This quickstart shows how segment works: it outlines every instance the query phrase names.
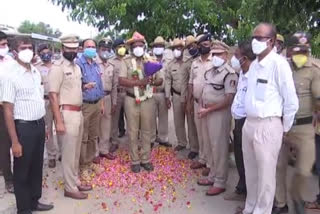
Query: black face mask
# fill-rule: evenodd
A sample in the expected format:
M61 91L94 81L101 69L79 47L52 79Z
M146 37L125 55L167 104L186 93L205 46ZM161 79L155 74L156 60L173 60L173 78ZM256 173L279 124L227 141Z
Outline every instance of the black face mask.
M199 51L198 48L193 48L188 50L190 55L194 57L195 55L196 57Z
M63 52L63 56L68 60L72 62L77 56L77 53L75 52Z
M205 55L209 53L211 49L209 48L211 47L206 47L201 45L199 48L199 51L201 55Z

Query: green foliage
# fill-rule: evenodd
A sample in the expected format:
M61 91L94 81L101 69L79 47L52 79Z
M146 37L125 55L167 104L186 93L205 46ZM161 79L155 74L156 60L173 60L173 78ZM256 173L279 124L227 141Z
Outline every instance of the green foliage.
M42 22L37 23L33 23L27 20L26 20L22 22L18 29L19 32L22 33L36 33L40 34L57 38L61 36L62 33L61 33L59 29L54 29L50 27L51 26Z
M239 41L250 37L253 29L259 22L270 22L276 25L278 31L286 37L287 36L299 30L309 31L313 36L313 44L319 44L320 6L319 0L50 0L55 4L61 5L63 10L68 8L72 11L70 15L73 20L82 21L97 27L102 31L114 25L116 31L128 30L128 35L137 30L146 36L148 42L152 41L156 36L161 35L167 39L190 34L195 34L208 31L212 33L216 39L223 40L231 45ZM319 47L313 47L314 53L320 55Z

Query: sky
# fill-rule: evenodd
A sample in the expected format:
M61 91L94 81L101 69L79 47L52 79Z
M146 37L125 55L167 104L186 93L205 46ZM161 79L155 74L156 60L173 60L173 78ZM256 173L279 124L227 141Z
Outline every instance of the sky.
M70 33L79 35L82 39L96 36L98 34L98 30L83 23L73 22L72 19L68 20L68 12L62 12L61 7L53 4L50 0L1 0L0 17L0 24L5 24L17 28L23 20L28 20L35 23L42 22L49 24L53 29L58 28L63 34L70 34Z

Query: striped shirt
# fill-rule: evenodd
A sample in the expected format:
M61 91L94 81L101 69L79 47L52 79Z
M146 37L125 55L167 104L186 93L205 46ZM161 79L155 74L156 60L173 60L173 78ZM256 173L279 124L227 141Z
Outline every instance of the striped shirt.
M36 68L31 65L31 72L26 69L22 66L16 62L10 66L10 73L2 84L1 89L3 93L2 100L4 102L12 103L14 106L14 119L30 121L41 119L45 115L45 111L44 92L43 86L41 83L41 76L39 72Z

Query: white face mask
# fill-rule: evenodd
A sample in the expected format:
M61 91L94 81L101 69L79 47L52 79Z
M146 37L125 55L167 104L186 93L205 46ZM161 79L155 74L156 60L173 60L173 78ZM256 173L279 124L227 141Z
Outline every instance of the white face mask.
M154 55L159 56L163 55L164 51L164 48L162 47L157 47L153 49L153 53Z
M239 60L234 56L231 58L231 66L236 70L240 70L241 69L241 65Z
M214 67L218 67L222 66L225 62L225 60L219 57L215 56L213 56L212 61L212 63Z
M5 48L0 48L0 56L3 57L7 55L9 51L9 49L7 45Z
M31 49L26 49L24 50L23 50L18 53L18 57L22 62L27 64L30 63L33 57L33 53L34 55L33 51L29 50Z
M173 53L175 58L177 58L181 57L182 52L180 51L182 50L174 49Z
M137 47L133 49L133 54L137 57L142 57L144 54L144 48L142 47Z
M260 54L265 50L266 50L267 46L267 41L263 42L259 41L255 39L253 39L252 42L252 50L255 55L259 55Z

